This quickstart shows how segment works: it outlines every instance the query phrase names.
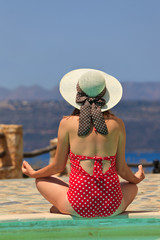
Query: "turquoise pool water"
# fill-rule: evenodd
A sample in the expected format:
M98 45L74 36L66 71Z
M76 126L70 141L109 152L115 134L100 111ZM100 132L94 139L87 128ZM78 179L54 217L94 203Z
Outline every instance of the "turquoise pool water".
M149 218L151 219L94 219L64 220L30 221L26 221L8 222L0 223L0 240L50 240L52 239L57 240L61 239L62 240L72 239L77 240L85 240L92 239L90 240L107 239L116 239L120 240L124 239L131 240L160 240L160 219Z

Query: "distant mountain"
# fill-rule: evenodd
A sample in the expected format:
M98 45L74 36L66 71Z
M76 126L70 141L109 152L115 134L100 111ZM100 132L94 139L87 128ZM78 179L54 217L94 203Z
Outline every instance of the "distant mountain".
M149 82L145 83L131 82L124 82L123 84L122 82L123 90L123 99L136 100L160 100L160 82Z
M67 102L63 101L21 101L9 100L11 101L6 101L0 102L0 124L19 124L23 126L24 151L30 151L48 146L50 139L57 137L57 134L59 123L63 116L71 115L73 108ZM112 112L123 120L125 124L126 128L127 142L126 147L126 151L129 152L143 153L148 152L160 152L160 119L160 101L121 101L117 106L112 109Z
M8 89L3 87L0 87L0 101L3 100L9 99L8 98L9 96L11 92L12 91Z
M28 87L24 86L19 86L18 88L11 90L8 89L3 87L0 87L0 101L9 100L25 100L29 101L42 100L55 100L59 101L63 99L62 98L59 92L59 88L60 87L56 86L49 90L39 86L40 85L36 85ZM123 100L160 100L160 82L149 82L145 83L131 82L124 82L122 83L123 89Z
M59 91L59 86L58 85L53 88L51 90L53 97L53 99L59 101L63 100L63 99Z
M0 87L0 100L43 100L54 99L53 96L52 91L47 90L42 87L41 87L38 85L34 85L30 87L23 86L19 86L18 88L8 91L10 90L5 89Z

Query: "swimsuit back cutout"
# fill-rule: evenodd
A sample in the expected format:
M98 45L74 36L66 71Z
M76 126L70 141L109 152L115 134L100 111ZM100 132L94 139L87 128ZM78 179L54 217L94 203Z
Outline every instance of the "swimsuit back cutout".
M73 208L80 216L85 217L109 216L113 214L119 206L121 202L122 198L122 193L118 176L116 172L116 155L114 156L101 157L97 156L92 157L80 155L73 154L70 150L71 171L69 181L69 189L67 193L68 199ZM80 162L82 160L87 160L92 158L94 161L93 176L88 173L81 167ZM102 160L110 160L111 164L108 170L103 174Z
M94 176L99 182L101 177L102 179L104 175L103 172L102 160L107 160L111 162L111 165L112 169L115 165L115 163L116 155L112 156L103 157L95 156L93 157L81 155L76 155L70 151L70 156L71 164L73 164L72 160L74 161L74 165L80 165L80 161L85 160L94 160L93 176ZM82 169L82 171L86 171L85 170L80 166ZM109 170L108 168L107 172Z

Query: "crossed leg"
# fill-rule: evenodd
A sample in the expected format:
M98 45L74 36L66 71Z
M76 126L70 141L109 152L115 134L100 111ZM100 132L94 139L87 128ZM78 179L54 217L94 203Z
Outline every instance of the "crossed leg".
M53 206L51 209L52 211L75 216L80 217L74 210L70 204L67 197L67 193L69 186L68 184L61 179L54 175L49 177L41 178L36 179L36 184L37 188L44 198L50 202ZM134 199L137 194L138 190L138 188L136 184L134 184L126 182L121 182L121 186L123 197L122 201L119 207L116 211L112 216L118 215L119 214L125 211L125 210L130 204Z
M53 175L53 176L41 178L37 178L36 180L36 184L37 188L43 197L50 202L53 206L51 209L51 212L57 212L65 214L67 214L80 217L74 210L69 202L67 197L67 193L69 186L68 184L61 179L56 176Z
M125 211L126 209L132 202L135 198L137 194L138 190L138 188L136 184L125 182L121 182L121 188L123 196L122 202L121 203L119 207L116 211L112 216L118 215L119 214Z

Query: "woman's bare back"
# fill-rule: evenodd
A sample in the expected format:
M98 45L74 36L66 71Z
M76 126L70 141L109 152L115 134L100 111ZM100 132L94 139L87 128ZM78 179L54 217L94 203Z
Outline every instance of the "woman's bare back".
M96 132L93 125L91 127L89 134L84 137L80 137L77 135L79 123L79 116L74 116L66 117L66 124L68 129L69 135L70 149L74 154L88 156L92 156L90 157L97 156L104 157L108 156L112 156L116 155L119 136L120 128L120 119L113 115L110 115L109 119L108 117L104 115L105 120L108 130L108 135L103 135ZM94 160L84 160L80 162L80 164L86 172L87 171L91 176L93 173ZM108 169L110 165L110 161L103 161L103 173L105 173Z

